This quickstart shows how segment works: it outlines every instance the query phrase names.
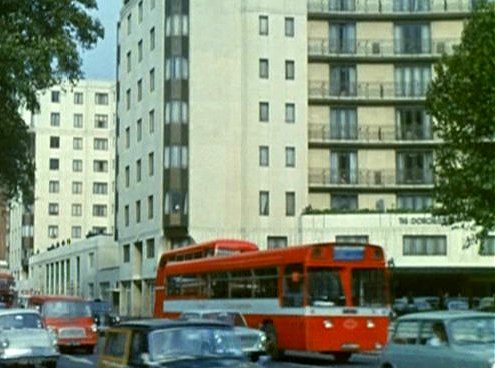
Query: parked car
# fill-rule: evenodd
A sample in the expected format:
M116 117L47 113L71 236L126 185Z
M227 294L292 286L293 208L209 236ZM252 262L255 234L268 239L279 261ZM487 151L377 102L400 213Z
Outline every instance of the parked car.
M105 344L97 362L97 368L132 367L189 368L205 367L218 368L225 367L254 368L259 366L248 361L240 346L240 342L234 331L233 327L221 322L202 320L183 320L150 319L146 320L128 321L108 329L105 333Z
M253 328L249 328L244 317L241 313L233 311L215 310L204 310L200 311L191 311L183 312L179 317L183 319L199 319L197 318L221 321L234 327L235 333L240 339L243 352L249 356L252 361L257 361L261 355L266 354L265 348L266 336L264 332Z
M424 367L447 368L457 367L468 368L494 368L495 320L495 314L467 311L436 311L438 312L415 313L398 318L389 342L381 354L379 367L384 368L411 368Z
M55 368L60 354L57 347L57 340L55 334L44 326L40 314L36 310L18 309L5 309L0 311L0 366L21 365L42 365L48 368Z
M117 324L120 322L120 318L117 314L112 312L112 308L109 302L98 299L94 299L96 300L90 302L90 306L92 315L96 324L98 331L100 334L108 328Z

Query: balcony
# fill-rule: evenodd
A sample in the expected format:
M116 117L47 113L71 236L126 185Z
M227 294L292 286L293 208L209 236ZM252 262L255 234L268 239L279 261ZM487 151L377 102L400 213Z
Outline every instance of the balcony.
M397 189L412 189L416 190L421 188L428 189L432 189L433 185L433 176L431 170L422 170L418 169L410 170L398 170L390 169L374 170L362 169L351 172L350 170L318 169L311 168L309 171L309 184L311 189L319 190L334 189L362 189L382 191L388 189L392 190Z
M337 129L333 132L329 124L315 123L309 123L309 142L311 146L322 147L337 146L341 145L346 147L353 146L375 146L379 147L384 146L389 148L406 146L410 145L419 146L429 146L439 144L441 141L433 137L432 133L418 127L412 127L404 128L398 132L396 128L389 125L366 125L360 124L355 131L349 130Z
M338 1L334 0L308 0L308 11L310 18L331 17L343 17L351 15L354 18L382 18L386 19L403 18L413 18L417 17L426 18L438 18L440 19L465 17L473 8L474 0L432 0L416 1L372 0Z
M424 103L427 89L429 83L423 82L411 82L407 83L387 82L364 82L349 84L334 84L327 81L309 81L309 87L308 94L311 102L323 104L330 103L338 103L343 104L348 103L355 104L386 105L398 103L407 104L411 104Z
M427 40L411 40L411 42L399 42L388 39L368 39L344 40L346 41L324 38L314 38L308 40L308 53L310 58L316 61L321 60L343 61L350 60L374 61L383 63L389 61L391 62L406 59L411 59L421 61L429 61L437 59L444 54L452 54L455 46L459 44L459 39L454 38Z

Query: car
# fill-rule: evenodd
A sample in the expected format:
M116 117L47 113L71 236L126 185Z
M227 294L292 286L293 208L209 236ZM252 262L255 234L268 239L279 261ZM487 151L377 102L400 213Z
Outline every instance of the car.
M91 312L97 327L99 333L102 334L108 327L116 325L120 322L120 317L116 314L112 312L112 309L109 302L98 299L94 299L96 300L90 302Z
M261 355L266 354L266 336L264 332L260 330L249 328L243 315L239 312L224 310L204 310L200 311L191 311L183 312L179 317L183 319L204 319L215 320L223 322L233 326L236 334L241 339L242 350L250 357L252 361L257 361Z
M240 341L236 335L232 326L221 322L211 320L151 319L127 321L108 329L105 333L105 343L99 356L97 364L97 368L132 367L151 367L170 368L225 367L254 368L260 366L249 361L241 349Z
M19 309L6 309L0 311L0 366L38 365L42 365L48 368L56 368L58 358L60 354L57 347L57 339L54 333L46 328L43 323L42 318L39 312L35 310Z
M495 314L469 311L434 311L434 312L413 313L398 318L388 344L381 353L379 368L409 368L424 367L447 368L457 367L468 368L494 368L495 322Z

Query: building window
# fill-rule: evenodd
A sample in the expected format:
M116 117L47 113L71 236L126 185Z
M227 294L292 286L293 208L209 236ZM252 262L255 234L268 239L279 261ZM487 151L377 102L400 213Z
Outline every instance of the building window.
M71 209L71 215L75 217L79 217L82 216L82 205L80 204L72 204Z
M495 254L495 236L488 236L487 238L483 240L479 249L479 255L484 256L494 256Z
M129 263L130 261L130 246L129 244L125 244L123 247L123 263Z
M431 52L431 45L430 26L429 24L413 23L407 23L405 24L396 24L394 28L394 50L396 54L423 54Z
M413 1L409 0L393 0L393 10L396 12L422 12L431 10L431 0L417 0Z
M141 62L143 58L143 42L141 39L138 43L138 62Z
M154 27L150 29L150 50L154 50L155 48L155 29Z
M139 200L135 202L136 218L136 222L139 223L141 222L141 201Z
M411 108L396 108L396 138L399 140L422 140L433 139L431 119L424 107L413 107Z
M334 23L330 25L329 44L329 49L330 53L335 54L354 54L356 50L356 27L354 23Z
M124 223L127 228L129 225L129 207L127 204L124 208Z
M165 108L165 124L177 124L181 123L183 124L187 124L188 116L188 107L186 102L175 100L166 103Z
M395 95L398 97L421 97L425 96L429 84L431 80L431 65L418 65L416 66L395 66Z
M291 147L293 146L289 147L285 147L285 166L288 167L295 167L296 165L296 154L295 147Z
M125 147L128 148L130 147L130 127L127 127L125 130Z
M184 57L177 56L173 56L166 59L166 80L186 80L188 77L188 60ZM154 68L153 71L154 73Z
M131 51L127 52L126 56L126 60L127 70L128 73L131 72L132 66L132 62Z
M259 121L262 122L268 122L269 120L269 103L267 102L260 102L259 105Z
M48 214L51 215L58 215L59 213L59 207L58 203L49 203L48 208Z
M82 189L83 183L78 181L74 181L73 183L72 181L72 194L82 194Z
M82 172L83 170L83 164L82 160L78 159L74 159L76 160L73 160L72 165L73 172Z
M187 203L187 193L183 193L176 191L170 191L165 193L164 204L164 210L165 214L187 214L188 210Z
M259 59L259 77L263 79L268 79L269 77L269 60L267 59Z
M156 4L155 0L150 0L150 8L153 9L154 9Z
M49 182L49 193L59 193L60 191L60 185L59 181L51 180Z
M269 31L269 25L268 16L260 15L259 18L259 35L268 35Z
M269 166L269 147L267 146L259 146L259 165L265 167Z
M153 238L146 240L146 257L149 258L154 258L155 254L155 242Z
M187 168L188 164L188 146L183 146L174 145L172 146L166 146L164 152L164 166L166 169L171 168Z
M76 150L82 150L83 148L83 138L79 137L74 137L73 140L73 149Z
M126 94L126 109L129 110L131 106L131 89L127 89Z
M83 104L84 100L84 96L82 92L75 92L74 95L74 104L80 105Z
M51 238L57 238L59 234L59 230L57 225L52 225L48 226L48 237Z
M95 94L95 104L98 105L108 105L109 103L109 97L108 93L102 93L98 92L96 93Z
M94 217L106 217L107 215L107 205L98 204L94 204L96 205L93 205L93 210L92 212Z
M357 160L357 151L332 151L330 155L330 180L332 184L357 184L358 175Z
M268 216L269 214L269 192L267 191L260 191L259 194L259 214L262 216Z
M139 182L141 181L141 159L138 159L136 162L136 181Z
M56 127L60 126L60 113L56 112L52 112L50 115L50 125Z
M446 236L441 236L437 235L431 236L414 236L404 235L403 238L403 255L412 256L420 256L443 255L447 255L447 243Z
M294 80L295 78L295 65L294 61L290 60L286 60L285 63L285 79L288 80Z
M154 153L152 152L148 154L148 174L149 176L153 176L154 174Z
M188 35L188 16L183 14L174 14L166 17L166 37L173 36L184 36Z
M73 127L76 128L82 128L83 126L83 114L78 114L80 113L73 115Z
M155 114L154 110L150 110L149 113L148 117L149 119L148 124L149 122L149 133L152 134L154 132L155 128Z
M103 182L94 182L93 185L93 194L108 194L108 184Z
M143 3L141 0L138 4L138 21L140 24L143 20Z
M335 242L337 243L341 243L364 244L368 244L369 240L367 235L336 235Z
M331 209L341 211L353 211L358 209L358 196L355 194L331 194Z
M433 184L433 156L431 151L398 151L396 154L396 176L397 184Z
M106 138L94 138L94 150L107 151L108 149L108 139Z
M58 91L51 91L51 102L54 103L59 103L60 101L60 92Z
M82 230L81 226L72 226L71 231L71 238L78 239L80 239L82 235Z
M358 128L357 127L357 117L356 108L348 108L332 107L330 110L330 135L331 139L342 140L354 140L358 138L357 135Z
M50 148L60 148L60 138L55 136L51 136L50 139Z
M152 195L151 195L149 196L148 197L148 219L153 219L154 215L154 200Z
M149 84L150 92L153 92L155 89L155 70L154 68L150 70L149 75Z
M138 119L137 121L136 128L136 138L138 142L142 140L142 119Z
M352 65L338 65L330 67L330 94L333 96L356 96L357 92L356 71L356 66Z
M285 20L285 36L290 37L294 37L295 33L295 27L294 18L292 17L286 17Z
M397 194L397 208L399 209L417 211L428 211L432 208L433 204L432 196L431 195L416 193L407 193L403 194Z
M286 236L268 236L267 239L267 249L269 249L286 248L288 244L288 240Z
M49 162L49 166L50 170L59 170L59 159L50 159Z
M138 79L137 86L137 100L138 102L142 100L142 79L140 79L139 81Z
M286 207L286 216L295 216L295 212L296 202L295 192L287 192L285 193Z
M103 129L108 128L108 115L104 114L95 114L95 128Z
M127 19L127 34L130 35L132 30L132 14L128 14Z
M108 172L108 161L106 160L94 160L93 164L93 168L94 172Z
M285 106L285 122L290 123L294 123L295 121L295 104L293 103L286 103Z
M130 184L130 168L131 167L127 166L125 168L125 187L128 188Z

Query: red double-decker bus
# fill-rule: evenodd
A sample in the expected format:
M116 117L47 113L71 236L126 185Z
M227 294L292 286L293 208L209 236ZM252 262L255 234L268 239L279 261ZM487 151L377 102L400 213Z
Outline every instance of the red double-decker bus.
M12 307L15 297L15 290L14 292L15 285L15 281L13 275L9 272L0 272L0 302L4 304L7 307Z
M337 361L347 361L352 353L379 350L385 345L387 338L389 302L385 260L382 248L374 245L329 243L289 247L273 250L244 252L223 257L202 258L179 262L165 262L159 266L156 282L155 317L177 317L179 313L191 310L215 309L234 310L242 312L250 326L263 329L267 335L267 350L276 359L286 350L299 350L334 354ZM169 257L165 252L161 259Z

